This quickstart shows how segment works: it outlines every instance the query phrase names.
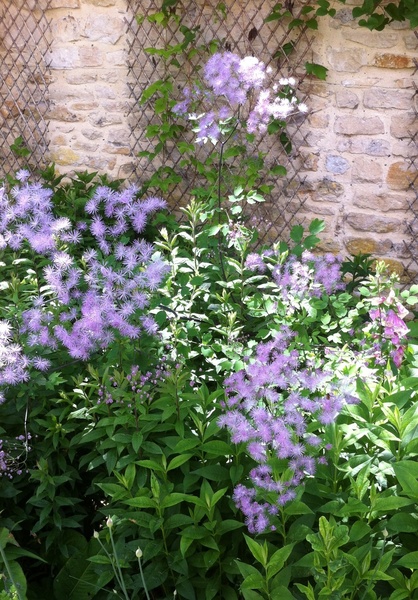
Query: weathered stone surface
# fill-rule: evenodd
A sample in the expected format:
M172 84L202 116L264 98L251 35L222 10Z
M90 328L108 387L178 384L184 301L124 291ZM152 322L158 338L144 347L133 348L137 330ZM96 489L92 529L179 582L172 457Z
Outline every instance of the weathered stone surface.
M401 69L410 68L414 66L412 58L408 56L404 55L392 54L386 53L384 54L376 54L373 61L373 65L377 67L391 69Z
M409 168L409 165L405 162L397 162L390 165L388 172L386 181L389 188L395 190L407 190L412 182L416 176L416 172Z
M383 170L381 164L377 161L368 158L362 157L356 157L353 164L352 177L352 182L373 183L380 183L383 179Z
M324 253L340 254L342 249L342 243L332 238L327 238L325 239L321 239L319 243L317 244L316 249L318 251Z
M350 115L342 116L337 118L334 125L334 132L345 135L374 135L384 133L384 122L378 117L357 117Z
M388 252L392 247L392 242L389 240L376 240L372 238L360 237L348 237L345 246L349 254L355 255L360 254L370 254L374 255L379 254L384 254Z
M411 138L415 133L417 125L417 119L414 113L410 113L394 116L391 118L390 131L391 135L396 138Z
M362 45L373 48L379 48L384 49L393 47L397 45L399 38L399 34L390 30L380 31L365 31L364 28L352 28L354 29L344 28L343 33L344 38Z
M413 91L403 90L397 90L381 88L372 88L364 92L364 96L363 103L366 108L381 109L381 108L396 109L409 109L412 104Z
M52 161L59 165L66 166L72 165L76 165L80 159L80 155L74 152L70 147L62 146L51 151L51 157Z
M68 83L72 85L83 85L96 82L98 77L97 73L86 71L78 70L70 71L65 74L65 78Z
M67 47L55 48L47 56L47 62L48 66L52 69L68 69L73 68L79 65L79 59L78 48L74 46Z
M406 34L403 39L404 39L405 46L407 50L417 50L418 48L418 37L412 32L410 33Z
M52 106L48 112L47 117L50 119L60 121L66 121L73 122L79 120L77 114L69 110L67 106L63 105L56 105Z
M315 112L309 115L308 120L310 126L314 128L323 129L327 128L329 124L329 115L324 110L320 110L322 111Z
M106 63L107 65L118 66L126 66L127 62L127 54L125 50L116 50L113 52L107 52L106 55Z
M348 52L345 50L339 50L329 47L327 50L327 57L330 64L333 69L338 72L356 72L367 63L367 54L362 50L352 49Z
M112 157L106 157L101 154L97 155L91 155L93 156L87 155L85 158L85 163L88 164L91 169L96 170L103 171L107 173L111 173L116 165L116 158Z
M360 213L356 212L356 213L351 212L347 214L346 221L354 229L358 231L362 231L378 233L387 233L396 231L400 232L403 228L402 220L396 218L377 215L376 214Z
M89 116L88 121L93 125L100 127L107 127L105 126L121 123L123 122L122 115L117 113L111 113L108 112L104 113L100 113L93 115Z
M85 5L86 4L90 4L94 6L106 7L115 6L116 2L116 0L84 0Z
M114 16L103 14L99 14L95 15L91 15L87 20L83 29L83 35L93 41L99 41L103 43L116 44L124 33L126 27L122 19Z
M48 4L48 8L50 9L65 8L80 8L80 0L51 0Z
M349 162L344 158L340 156L334 155L328 155L326 158L326 170L334 174L344 174L350 167Z
M91 101L93 102L78 102L70 104L70 110L77 111L89 111L96 110L100 106L98 102L97 102Z
M51 26L53 39L59 41L60 43L65 42L76 41L81 39L80 24L79 20L75 19L75 17L71 15L68 15L64 17L53 21Z
M89 46L84 46L79 48L79 62L81 67L99 67L103 65L104 58L103 54L99 48L93 45Z
M392 144L392 156L396 156L407 158L416 158L417 153L417 149L416 145L412 139L410 140L405 140L401 142L397 142Z
M336 103L338 107L343 108L350 108L355 109L359 104L359 99L358 95L349 90L343 89L336 93Z
M101 86L95 86L95 94L97 98L108 99L116 99L117 95L115 91L112 87L99 85Z
M324 179L318 183L315 193L313 195L313 200L319 202L325 201L332 202L340 202L339 198L343 195L345 190L343 185L339 183L332 181L328 179Z
M81 133L85 137L90 140L95 140L103 137L103 131L95 129L83 129Z
M354 137L346 137L337 139L337 151L342 152L347 152L355 154L366 154L372 156L389 156L390 154L391 146L389 141L384 139L374 139Z
M377 212L400 211L404 211L408 210L408 200L406 195L402 195L386 193L376 195L372 193L367 193L359 192L354 197L353 204L359 208L372 210Z

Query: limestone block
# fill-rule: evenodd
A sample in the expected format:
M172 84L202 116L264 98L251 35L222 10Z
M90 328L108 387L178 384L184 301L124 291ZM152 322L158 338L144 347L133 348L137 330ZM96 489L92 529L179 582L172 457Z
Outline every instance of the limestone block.
M368 61L366 51L355 49L350 49L350 51L344 50L339 50L329 47L327 50L327 58L332 68L338 72L357 72L362 66L366 65Z
M83 46L79 48L79 62L81 67L99 67L103 65L104 58L103 54L99 48L93 45L89 46Z
M337 151L342 152L347 152L355 154L366 154L372 156L390 156L391 146L388 140L378 138L370 140L369 138L353 137L345 137L337 139Z
M363 103L366 108L379 109L410 109L412 104L413 91L382 88L372 88L364 91L364 96Z
M377 183L382 182L383 178L383 170L381 164L375 160L363 157L357 157L354 161L352 173L352 181L355 182L367 183L368 182L373 183Z
M348 237L345 243L345 246L348 252L353 255L362 254L370 254L374 255L379 254L384 254L388 252L392 247L392 242L389 240L376 240L372 238L364 237Z
M103 136L103 132L99 130L88 128L90 129L82 129L81 132L84 137L90 140L95 140L100 138Z
M407 50L417 50L418 48L418 37L413 33L415 32L411 32L405 35L404 35L403 39Z
M328 127L330 118L328 113L324 111L317 111L319 112L314 112L310 114L307 121L311 127L320 129L324 129Z
M407 211L409 207L408 197L404 194L400 195L398 194L384 193L376 195L372 193L357 192L353 199L353 205L363 209L369 209L377 212L400 211Z
M52 35L52 39L53 39L60 43L65 42L73 41L77 41L81 39L80 24L79 20L74 18L71 14L66 16L58 19L53 20L51 25Z
M339 198L343 195L345 190L344 186L339 183L330 180L325 178L318 183L316 190L313 196L313 200L319 202L325 201L334 202L340 202Z
M80 155L75 152L69 147L65 146L60 147L52 150L50 154L51 156L51 160L55 163L62 166L76 165L80 159Z
M367 213L349 212L346 218L348 224L354 229L358 231L364 231L378 233L387 233L396 231L401 232L403 228L403 220L392 217L388 217L375 214Z
M47 117L52 120L73 122L80 120L76 113L70 111L66 105L57 105L52 106L48 112Z
M80 0L49 0L51 1L47 4L48 9L67 8L80 8Z
M414 65L412 58L408 56L404 55L393 54L387 53L381 54L376 54L373 61L373 65L377 67L391 69L399 69L412 68Z
M344 174L350 167L349 162L344 158L340 156L336 155L328 155L326 158L326 170L334 174Z
M354 28L356 29L343 28L343 37L346 39L371 48L379 48L384 49L393 47L397 45L399 37L399 33L390 30L378 31L365 31L364 28Z
M94 6L105 7L115 6L116 2L116 0L84 0L84 4L89 4Z
M79 59L78 48L74 46L64 47L56 48L52 49L47 56L47 62L48 66L52 69L71 69L79 66Z
M393 137L398 138L411 138L414 134L416 130L417 124L417 118L414 113L408 113L406 114L392 116L391 121L390 128L390 132Z
M88 18L83 29L83 35L93 41L99 41L103 43L116 44L122 36L126 27L122 19L122 18L104 14L91 14Z
M351 115L347 115L336 118L334 129L335 132L345 135L374 135L384 133L384 122L378 117L356 117Z
M355 109L359 104L359 99L358 95L353 92L349 90L342 89L336 93L336 103L338 107L343 108L350 108Z
M72 85L83 85L96 82L98 77L97 73L81 70L76 70L74 71L70 71L65 73L65 78L68 83Z
M389 168L386 181L389 188L395 190L407 190L412 182L417 177L417 172L412 170L406 162L402 161L391 164Z

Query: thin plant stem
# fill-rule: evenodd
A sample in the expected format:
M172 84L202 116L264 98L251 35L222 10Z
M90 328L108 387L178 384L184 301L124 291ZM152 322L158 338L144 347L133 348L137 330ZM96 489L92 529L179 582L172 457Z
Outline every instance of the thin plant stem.
M140 573L141 578L146 596L147 600L150 600L150 597L147 588L146 583L143 572L140 556L137 554L138 561ZM142 556L142 551L141 554Z
M116 567L119 574L119 581L122 591L123 592L126 599L126 600L130 600L127 592L124 580L123 575L118 558L117 552L115 546L112 532L112 528L110 525L109 530L111 543L114 555Z

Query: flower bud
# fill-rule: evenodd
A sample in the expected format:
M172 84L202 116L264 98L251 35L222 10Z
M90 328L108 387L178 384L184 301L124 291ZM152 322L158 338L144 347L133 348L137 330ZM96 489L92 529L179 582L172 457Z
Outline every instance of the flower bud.
M111 517L108 517L107 522L106 520L106 524L109 529L112 528L113 524L113 521Z
M138 547L135 553L137 558L139 559L143 556L143 552L142 552L141 548Z

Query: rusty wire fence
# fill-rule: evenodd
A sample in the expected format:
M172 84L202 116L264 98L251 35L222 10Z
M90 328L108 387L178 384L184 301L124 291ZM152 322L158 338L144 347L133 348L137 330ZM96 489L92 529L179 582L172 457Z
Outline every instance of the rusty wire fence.
M49 35L49 23L46 13L50 0L1 0L0 5L0 178L29 162L34 167L43 167L48 146L47 127L48 93L49 73L44 59L51 43ZM22 160L22 148L28 148L31 153L29 159Z
M299 82L299 98L306 102L309 89L304 65L312 59L313 32L304 27L288 30L289 19L265 22L274 7L275 1L263 0L258 2L238 0L200 2L184 0L177 3L174 16L167 13L167 22L163 25L156 23L156 1L128 0L131 17L128 21L130 88L134 101L130 115L135 154L152 152L157 140L144 136L149 125L161 123L153 108L153 101L140 105L138 101L144 89L159 80L172 79L174 92L180 99L183 88L199 76L200 69L215 48L219 51L231 51L242 57L249 55L256 56L270 67L275 78L294 76ZM280 142L278 135L268 136L251 147L250 152L254 157L262 151L268 166L283 165L288 173L284 178L276 177L267 182L273 187L263 204L251 207L251 214L261 233L261 241L276 240L288 234L289 228L296 220L301 221L300 212L304 202L304 180L300 173L300 147L304 145L303 118L293 119L288 128L292 146L291 151ZM159 167L164 167L168 173L178 173L179 179L169 189L169 201L174 210L183 205L191 190L199 184L198 177L193 169L185 167L181 154L177 150L178 144L168 145L152 162L145 155L137 161L136 177L146 179ZM207 156L208 148L198 148L198 157L203 163ZM178 141L191 141L185 133ZM301 5L294 12L294 18L299 15Z

